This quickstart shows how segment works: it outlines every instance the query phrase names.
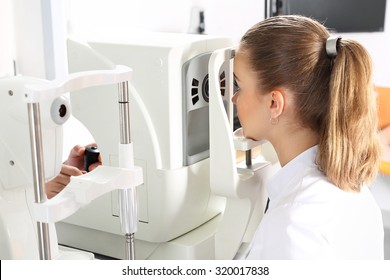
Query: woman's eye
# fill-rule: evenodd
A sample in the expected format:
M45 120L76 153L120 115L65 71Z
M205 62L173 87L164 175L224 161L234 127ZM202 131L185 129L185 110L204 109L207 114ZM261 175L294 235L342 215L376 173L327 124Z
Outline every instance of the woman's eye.
M236 79L234 79L233 83L234 89L233 87L234 92L236 92L240 90L240 87L239 87L237 82Z

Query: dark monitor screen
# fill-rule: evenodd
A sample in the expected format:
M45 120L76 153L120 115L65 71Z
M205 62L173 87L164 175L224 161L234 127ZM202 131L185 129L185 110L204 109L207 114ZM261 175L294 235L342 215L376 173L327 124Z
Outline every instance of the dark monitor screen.
M272 10L270 15L283 15L296 14L308 16L316 19L325 25L330 31L339 32L384 32L386 0L272 0L275 2L270 6Z

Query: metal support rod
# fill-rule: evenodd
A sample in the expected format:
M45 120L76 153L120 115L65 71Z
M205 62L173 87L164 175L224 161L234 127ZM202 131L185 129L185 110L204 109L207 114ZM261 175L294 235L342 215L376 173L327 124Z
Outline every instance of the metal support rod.
M122 232L125 234L125 253L126 259L131 260L135 260L135 249L134 234L136 230L138 221L138 215L136 190L135 186L131 188L122 190L119 191L119 203L120 203L119 207L120 213L119 211Z
M135 260L135 249L134 234L138 221L136 187L122 190L119 191L119 199L120 219L122 231L125 235L125 254L127 259L131 260ZM130 125L130 108L129 99L128 82L123 82L118 85L118 92L120 120L120 144L131 144Z
M127 144L131 143L130 126L130 112L129 99L128 86L128 82L123 82L119 84L118 85L118 96L119 103L120 125L120 143L123 144Z
M252 165L252 150L247 150L246 152L245 150L246 165L247 167L251 167Z
M40 112L40 108L39 103L28 103L28 110L30 133L32 163L33 173L34 187L35 203L41 203L46 200L45 187L44 162L43 157L42 138L41 127ZM40 259L43 260L47 260L51 259L51 253L49 233L49 226L47 223L37 222L38 243Z
M131 234L125 234L126 244L126 249L127 247L126 254L126 259L129 260L135 260L135 254L134 237L134 233L129 233Z

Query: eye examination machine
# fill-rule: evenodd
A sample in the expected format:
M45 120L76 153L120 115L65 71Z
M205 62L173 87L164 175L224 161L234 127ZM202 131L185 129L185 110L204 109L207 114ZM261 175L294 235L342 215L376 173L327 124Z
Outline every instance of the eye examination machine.
M69 71L74 72L103 68L112 68L115 64L127 65L134 71L131 83L131 124L135 164L143 169L144 184L138 188L139 210L138 231L135 235L136 259L197 259L234 258L241 246L249 243L263 212L265 197L262 184L270 172L268 162L253 163L246 167L237 169L231 121L233 111L231 102L232 86L231 56L226 58L222 50L220 63L213 63L214 74L208 69L214 51L231 47L230 40L218 37L182 34L151 33L130 36L126 38L106 38L98 40L90 40L85 44L72 40L68 40ZM71 217L57 224L59 240L61 244L116 258L124 258L118 219L117 194L113 192L95 201ZM102 147L110 139L113 132L99 125L106 122L111 123L115 132L116 106L109 100L104 99L104 94L91 89L71 98L73 115L88 128L102 153L102 163L116 166L118 155L105 152ZM87 103L94 107L94 114L89 113L76 106ZM245 193L241 188L247 188L249 182L251 191ZM216 102L214 112L210 106L215 98Z
M96 38L83 42L73 39L68 39L69 79L59 84L49 83L50 91L63 90L53 97L61 101L42 102L43 151L45 180L58 174L62 159L63 137L74 144L84 144L83 132L77 131L71 121L80 125L98 144L103 166L85 175L72 178L70 184L57 196L42 203L33 202L33 176L30 171L22 172L13 168L19 164L16 159L29 157L11 154L14 145L18 145L18 153L30 153L27 118L23 112L24 120L18 123L17 112L6 110L10 105L2 101L2 112L11 116L12 122L25 134L21 143L12 143L19 137L10 131L3 131L1 142L2 154L10 155L1 162L1 243L11 252L4 258L38 259L36 246L25 255L26 244L40 244L35 223L49 225L52 249L68 252L67 258L92 258L88 252L105 257L123 259L130 258L126 245L129 237L132 244L131 259L229 259L245 257L256 229L262 217L266 199L264 183L272 172L272 167L262 156L254 157L251 150L263 144L243 138L240 130L233 133L232 121L233 111L231 99L233 93L232 72L232 61L234 54L231 41L225 38L202 35L156 33L142 34L119 38ZM119 86L119 91L125 87L129 94L124 103L119 97L119 105L129 102L127 132L131 139L131 152L118 146L124 132L121 108L118 104L117 85L122 83L123 69L131 69L131 78L126 86ZM9 82L1 84L2 98L10 98L10 84L17 83L18 99L11 99L19 111L27 108L20 105L23 93L29 92L28 80ZM46 107L55 106L54 111L60 111L65 101L68 115L58 123L52 123L52 116L45 118ZM10 177L23 180L23 184L11 183ZM28 171L32 162L25 162L22 169ZM237 153L245 155L245 160L237 160ZM130 235L123 227L133 229ZM104 73L94 75L95 70ZM122 159L130 154L130 160Z

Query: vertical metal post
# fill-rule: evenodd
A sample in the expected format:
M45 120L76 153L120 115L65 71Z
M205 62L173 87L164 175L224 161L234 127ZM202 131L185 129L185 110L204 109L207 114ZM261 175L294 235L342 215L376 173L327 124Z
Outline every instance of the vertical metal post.
M130 112L129 99L128 86L128 82L123 82L118 84L118 97L119 103L120 125L120 143L123 144L127 144L131 143L130 126Z
M249 167L253 166L252 165L252 150L247 150L245 153L246 162L246 166Z
M135 186L130 188L119 191L119 204L121 228L123 233L125 234L125 240L126 258L130 260L135 260L135 251L134 234L137 228L138 219L137 196ZM130 108L129 99L128 82L123 82L118 85L118 91L120 122L120 144L131 144L130 125ZM129 162L133 165L132 158ZM119 155L123 157L128 155ZM131 168L132 166L126 166Z
M33 173L34 187L35 203L41 203L46 200L45 187L44 162L43 157L42 138L41 127L40 112L40 108L39 103L28 103L28 110L30 133L31 150ZM40 260L47 260L51 259L51 253L49 233L49 226L47 223L37 222L38 244L39 248Z

